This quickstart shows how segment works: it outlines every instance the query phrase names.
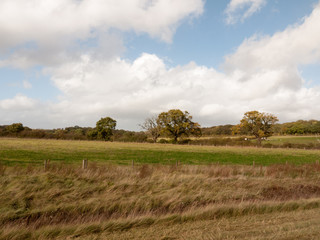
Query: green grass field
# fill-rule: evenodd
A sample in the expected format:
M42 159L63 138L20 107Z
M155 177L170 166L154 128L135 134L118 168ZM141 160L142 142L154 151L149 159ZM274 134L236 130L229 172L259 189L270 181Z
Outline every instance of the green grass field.
M87 159L91 162L101 162L106 163L128 165L134 160L136 164L156 163L161 164L174 164L177 160L184 164L208 164L212 163L229 164L240 164L251 165L255 160L255 164L262 165L268 165L288 162L292 164L314 163L315 161L320 160L320 150L278 149L268 149L249 147L223 147L203 146L160 144L136 143L121 143L86 141L43 140L33 139L13 139L0 139L0 163L5 165L30 164L42 164L45 159L49 159L54 162L73 163L81 163L82 159Z

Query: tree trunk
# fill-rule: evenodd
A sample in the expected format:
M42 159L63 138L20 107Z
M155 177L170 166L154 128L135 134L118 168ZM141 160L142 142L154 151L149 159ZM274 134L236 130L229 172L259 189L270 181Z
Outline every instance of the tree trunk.
M260 138L262 137L259 137L257 138L258 146L261 146L262 139Z

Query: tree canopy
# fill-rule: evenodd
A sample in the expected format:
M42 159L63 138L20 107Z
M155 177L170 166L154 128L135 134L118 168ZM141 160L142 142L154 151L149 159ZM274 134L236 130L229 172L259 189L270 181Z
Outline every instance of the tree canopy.
M272 135L272 128L274 124L278 121L277 117L269 113L261 113L257 111L249 111L244 114L244 116L240 122L240 124L235 126L234 131L234 133L242 133L254 135L257 139L259 144L261 144L261 141L263 137L268 137Z
M194 135L199 136L201 135L201 131L200 126L198 123L192 121L192 117L187 111L183 112L181 110L177 109L172 109L167 112L163 112L159 114L157 119L157 123L160 127L162 133L170 137L172 137L175 142L176 142L179 137L184 136Z
M6 127L6 130L11 133L18 133L24 130L24 127L22 123L14 123Z
M309 121L303 120L297 120L299 121L285 123L281 124L276 124L275 128L274 129L280 134L289 134L293 135L310 134L319 134L320 132L320 121L316 120L307 120Z
M102 139L106 141L110 140L110 139L113 134L113 130L115 129L116 125L116 120L113 119L109 117L104 117L106 118L101 118L96 124L97 135L99 139Z

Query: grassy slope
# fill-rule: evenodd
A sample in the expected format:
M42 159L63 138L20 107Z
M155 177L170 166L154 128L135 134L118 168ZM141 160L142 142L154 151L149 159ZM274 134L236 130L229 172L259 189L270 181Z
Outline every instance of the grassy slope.
M287 162L296 164L313 163L320 159L320 151L314 150L273 149L246 148L236 147L187 146L155 144L123 143L97 142L89 141L74 141L52 140L24 139L0 139L0 163L7 165L26 164L41 164L45 158L55 162L74 163L80 164L82 159L87 158L89 161L114 163L128 165L133 160L137 163L152 163L171 164L177 161L187 164L203 164L219 162L229 164L252 164L253 160L257 164L267 165Z
M72 239L76 238L83 239L316 239L320 233L320 165L293 166L289 165L263 167L233 166L164 166L147 165L135 167L91 164L88 170L84 171L73 165L52 164L45 173L41 167L1 167L0 175L0 239Z

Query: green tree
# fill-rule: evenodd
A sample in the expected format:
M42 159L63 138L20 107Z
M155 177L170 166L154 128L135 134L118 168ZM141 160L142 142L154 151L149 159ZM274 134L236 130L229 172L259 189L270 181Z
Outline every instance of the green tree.
M94 127L93 129L89 129L86 133L86 135L87 139L92 140L93 140L97 139L98 133L96 129Z
M106 141L110 140L110 139L113 134L113 130L115 129L116 125L116 120L113 119L109 117L104 117L106 118L101 118L96 124L97 135L99 139L102 139Z
M249 134L255 136L260 146L262 139L262 138L271 136L272 134L272 128L274 124L278 121L277 117L271 114L267 113L261 113L257 111L250 111L245 113L243 118L240 122L240 124L235 126L233 130L234 133L240 133Z
M192 135L201 136L201 132L200 125L197 123L192 121L192 117L187 111L183 112L181 110L177 109L172 109L167 112L163 112L159 114L157 119L157 123L161 130L161 132L168 136L173 138L174 142L176 142L177 141L179 137Z
M6 127L6 130L10 133L18 133L24 130L24 127L22 123L14 123Z
M157 142L157 140L159 137L161 132L161 128L158 124L157 121L157 117L151 117L146 119L145 119L144 123L140 125L142 129L144 129L147 133L152 138L153 142Z

